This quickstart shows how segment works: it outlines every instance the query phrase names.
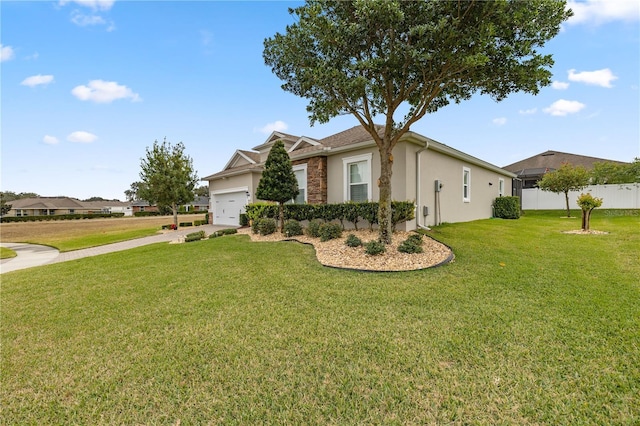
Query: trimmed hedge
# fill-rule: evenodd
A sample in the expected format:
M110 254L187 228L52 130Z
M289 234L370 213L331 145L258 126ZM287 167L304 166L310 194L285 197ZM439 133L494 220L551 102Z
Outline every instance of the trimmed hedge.
M359 203L350 202L337 204L284 204L284 216L286 220L309 221L319 219L328 222L339 220L343 226L345 221L352 223L357 228L358 221L363 220L367 221L371 229L378 224L378 212L379 204L375 202L365 202ZM392 201L392 222L394 229L397 224L412 220L415 216L415 203L411 201ZM262 218L277 218L278 212L278 204L260 202L246 206L246 216L253 221Z
M494 217L498 218L509 219L518 219L520 216L520 201L519 197L515 196L505 196L503 197L497 197L493 203Z
M179 227L189 227L193 226L193 223L191 222L180 222L179 225Z
M204 239L206 235L204 231L197 231L199 232L190 233L185 236L185 242L189 242L196 241Z

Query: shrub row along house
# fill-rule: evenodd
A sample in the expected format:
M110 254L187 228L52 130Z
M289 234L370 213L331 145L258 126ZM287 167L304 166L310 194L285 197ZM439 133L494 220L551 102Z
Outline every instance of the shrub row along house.
M274 132L261 144L249 151L237 149L222 171L202 179L209 182L210 198L210 223L237 226L246 205L257 201L255 193L269 152L275 141L282 140L291 158L300 193L292 202L313 204L370 201L378 201L379 195L377 180L380 175L380 161L377 146L365 128L357 127L320 139ZM492 202L496 197L512 195L513 181L516 175L508 171L414 132L407 132L393 150L394 165L392 181L392 195L394 200L404 201L409 200L416 202L416 219L401 225L403 231L447 222L462 222L492 217ZM378 131L382 133L383 127L378 125Z

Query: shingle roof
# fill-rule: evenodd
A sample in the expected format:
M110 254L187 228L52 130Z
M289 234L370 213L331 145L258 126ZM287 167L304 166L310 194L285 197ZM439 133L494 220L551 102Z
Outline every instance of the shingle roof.
M324 146L333 148L337 147L346 146L368 141L372 141L372 136L363 126L356 126L352 128L319 140L320 143ZM379 135L384 130L384 126L375 125Z
M243 150L237 150L248 157L255 162L258 163L260 162L260 155L258 152Z
M559 169L563 163L569 163L574 166L582 166L588 169L593 168L593 164L597 162L612 161L616 163L625 164L622 162L594 157L573 154L549 150L539 154L517 162L503 167L505 169L512 172L517 173L524 170L537 169Z
M36 197L32 198L27 198L15 200L10 202L13 209L81 209L85 208L82 203L78 200L67 197Z

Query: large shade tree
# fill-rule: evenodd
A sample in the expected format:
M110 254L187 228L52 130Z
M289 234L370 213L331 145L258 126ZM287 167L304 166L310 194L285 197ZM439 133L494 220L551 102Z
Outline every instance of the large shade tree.
M316 122L325 123L335 116L352 114L371 135L380 152L381 172L379 180L379 239L390 243L392 229L391 206L392 150L411 125L428 113L432 113L450 103L468 99L475 93L487 94L498 102L514 92L538 93L540 88L550 83L553 60L550 54L541 54L539 49L559 32L560 24L572 14L565 9L565 2L556 0L500 1L406 1L368 0L346 1L308 0L303 6L289 10L297 21L287 27L284 34L278 33L264 41L264 61L283 82L282 89L309 100L307 108L312 126ZM384 116L384 131L380 134L376 128L376 118Z
M185 147L182 142L172 145L165 138L162 143L155 141L152 147L146 147L146 155L141 161L141 170L140 174L141 182L137 184L138 195L141 199L160 206L170 206L173 214L174 224L177 228L178 224L177 215L178 207L194 200L194 188L198 180L197 175L193 167L193 161L185 152Z

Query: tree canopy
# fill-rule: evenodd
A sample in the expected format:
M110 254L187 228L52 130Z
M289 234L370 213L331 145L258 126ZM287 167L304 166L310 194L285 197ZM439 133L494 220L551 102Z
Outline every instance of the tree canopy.
M284 224L283 204L295 198L299 193L297 181L293 170L291 161L282 141L278 140L274 144L271 149L267 158L263 172L256 191L256 197L262 200L279 202L279 230L282 232Z
M598 162L594 163L592 173L591 171L592 179L591 184L616 184L640 182L640 158L635 158L633 162L624 164L608 161Z
M569 163L563 163L560 168L554 171L544 174L542 179L538 183L539 189L556 193L564 193L566 204L567 217L570 217L570 210L568 193L571 191L577 191L581 190L589 184L589 172L582 166L574 166Z
M173 212L174 223L177 227L177 211L179 206L194 201L194 188L198 180L197 175L193 168L192 159L185 152L185 145L181 142L175 145L170 144L165 138L161 144L156 140L151 148L146 147L146 155L141 161L141 170L140 175L141 181L137 186L138 196L151 204L156 203L160 206L170 206Z
M391 202L392 150L411 125L428 113L432 113L452 102L462 102L476 93L487 94L498 102L514 92L538 93L540 87L550 84L552 59L550 54L541 54L538 49L559 32L560 24L572 14L565 9L565 2L552 0L508 1L430 1L364 0L346 1L308 0L303 6L289 10L297 22L288 26L284 34L278 33L264 41L264 61L283 82L284 90L309 100L307 109L312 126L316 122L325 123L335 116L350 114L368 131L378 147L381 161L380 192L380 240L389 243L391 238ZM381 136L376 130L375 119L384 115L384 132Z

